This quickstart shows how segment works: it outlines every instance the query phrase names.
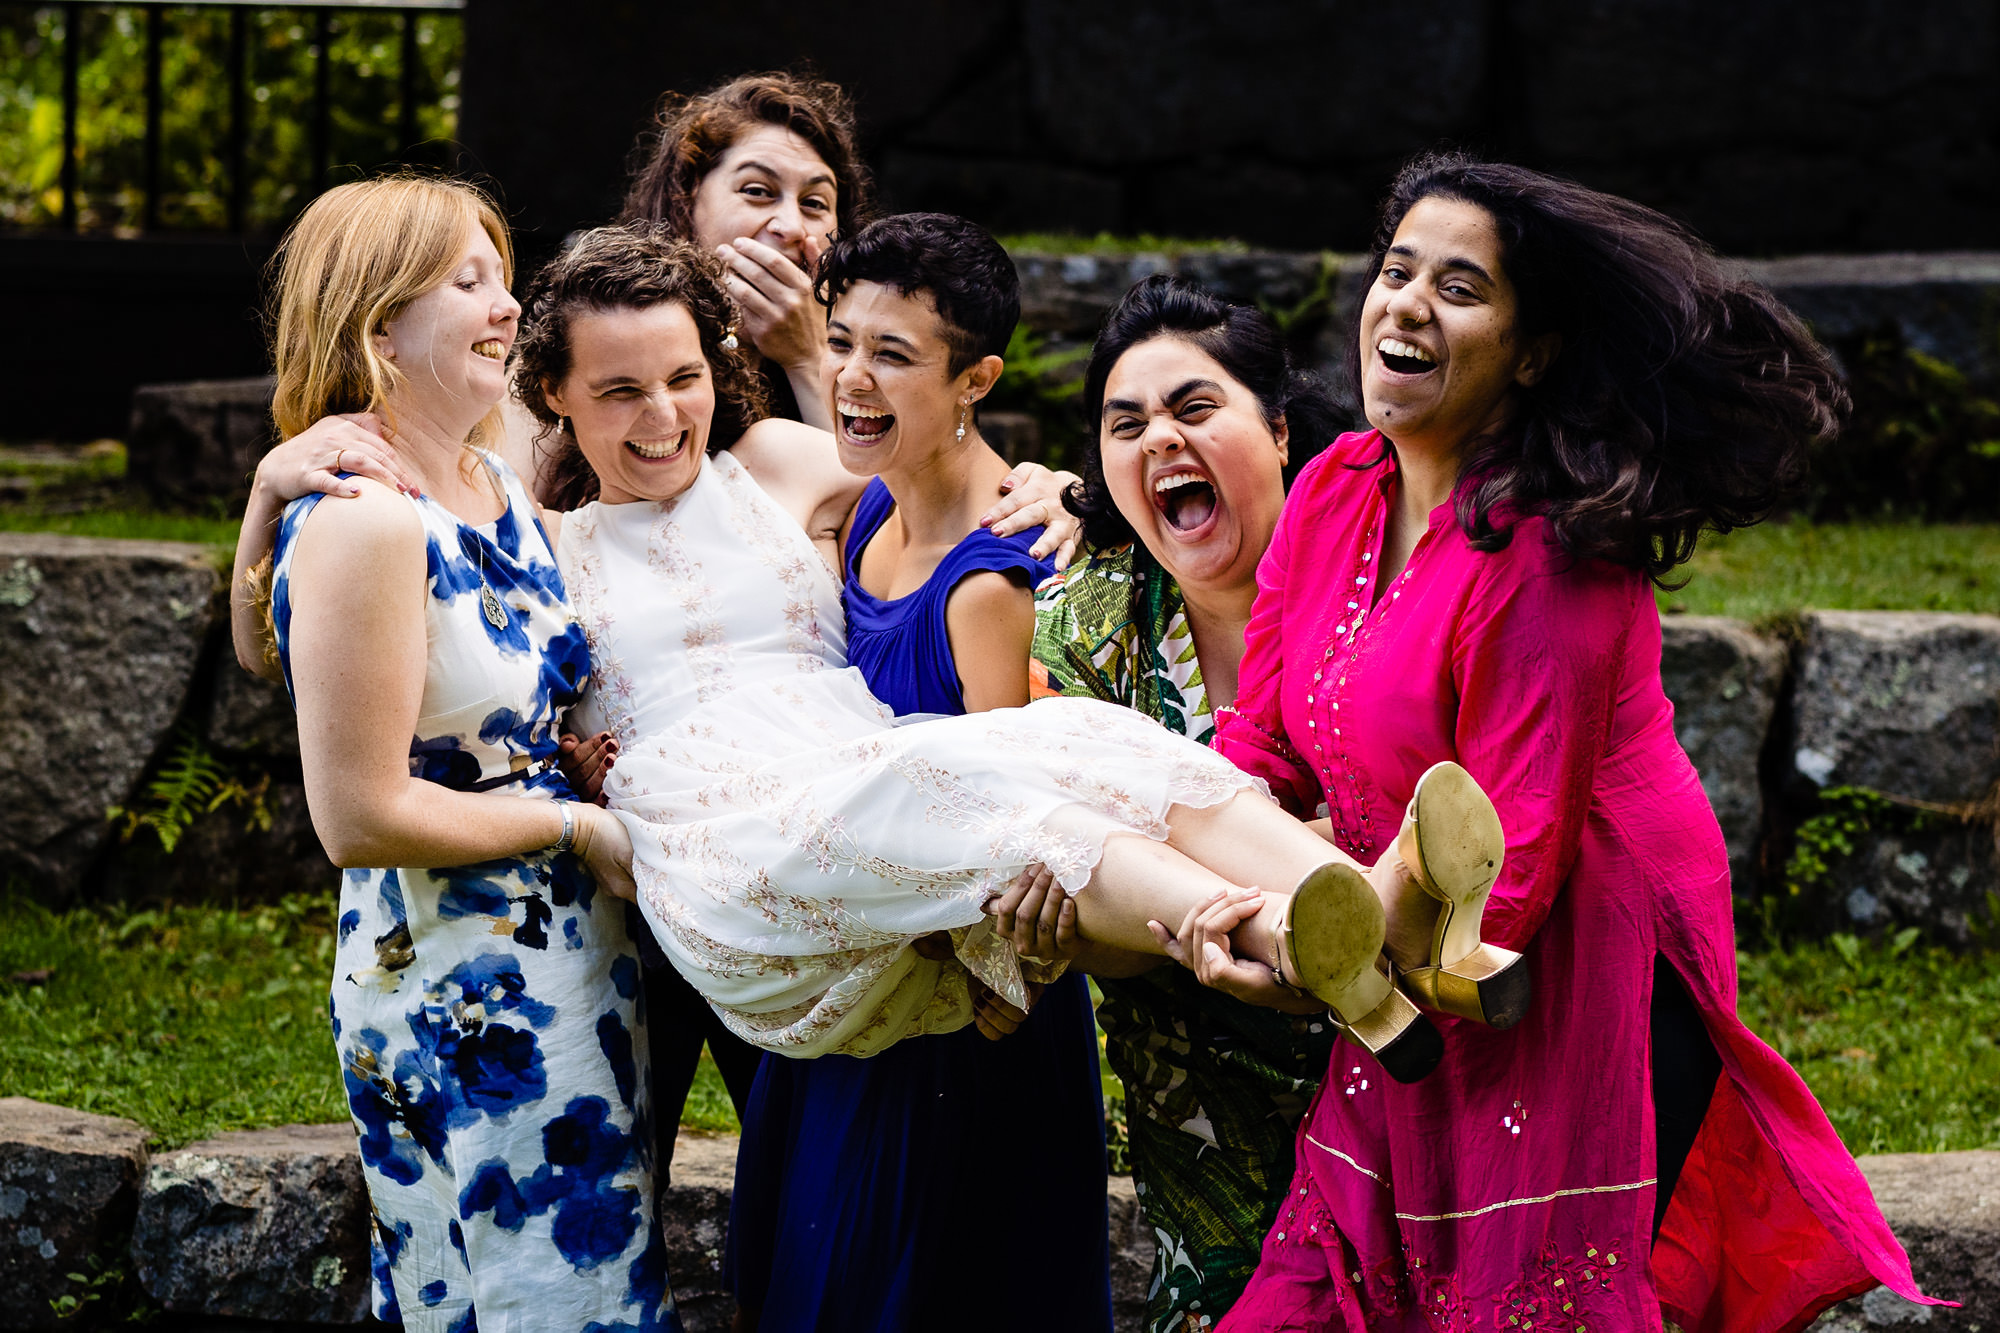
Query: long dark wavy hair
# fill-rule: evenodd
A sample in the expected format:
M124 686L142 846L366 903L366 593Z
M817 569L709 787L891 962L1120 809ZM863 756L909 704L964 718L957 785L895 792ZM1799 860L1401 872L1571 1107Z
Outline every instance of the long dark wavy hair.
M1519 517L1541 514L1567 554L1640 568L1657 582L1691 557L1702 530L1726 531L1762 520L1803 481L1809 446L1838 432L1849 409L1848 397L1829 355L1767 289L1727 274L1709 248L1680 223L1641 205L1537 172L1453 152L1420 156L1401 170L1382 209L1370 258L1376 274L1406 213L1425 197L1450 199L1482 208L1496 221L1504 269L1518 296L1518 336L1561 335L1561 348L1548 372L1522 395L1512 426L1468 452L1453 496L1457 521L1476 550L1504 549ZM1359 323L1348 343L1348 372L1359 395L1361 351Z
M715 385L716 408L706 444L710 453L731 447L749 425L769 414L765 384L741 349L723 345L737 315L722 287L719 260L691 243L680 240L663 224L640 222L588 230L538 272L528 292L515 349L514 393L539 423L560 432L546 478L550 508L569 510L596 498L600 488L573 435L547 401L546 386L560 384L572 369L571 324L576 315L676 303L690 311Z
M1112 501L1104 476L1101 445L1102 411L1108 378L1121 357L1134 346L1160 336L1178 337L1201 349L1253 394L1267 427L1275 431L1281 417L1287 425L1290 440L1287 478L1343 430L1346 419L1318 378L1295 367L1280 327L1262 310L1228 303L1187 277L1155 274L1132 287L1104 318L1087 365L1082 396L1085 430L1080 466L1081 482L1064 496L1065 506L1081 520L1085 545L1098 549L1136 540L1134 531Z

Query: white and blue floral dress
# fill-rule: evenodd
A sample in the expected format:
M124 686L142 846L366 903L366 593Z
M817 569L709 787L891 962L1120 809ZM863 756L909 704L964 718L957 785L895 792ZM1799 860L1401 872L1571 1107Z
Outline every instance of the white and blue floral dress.
M376 1316L417 1331L679 1330L651 1202L651 1144L638 962L623 902L599 891L575 857L535 854L458 867L348 870L343 879L331 1007L335 1037L374 1212ZM412 775L450 787L543 801L572 795L552 765L560 716L588 682L588 651L533 505L510 468L486 455L509 501L497 522L474 528L429 499L412 499L428 534L427 677L409 763ZM298 533L322 497L314 494L288 508L277 537L272 617L289 688L290 562Z

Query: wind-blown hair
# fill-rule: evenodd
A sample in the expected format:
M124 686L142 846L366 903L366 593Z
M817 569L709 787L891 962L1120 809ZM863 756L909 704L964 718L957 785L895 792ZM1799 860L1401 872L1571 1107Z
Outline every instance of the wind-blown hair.
M1082 481L1065 495L1065 506L1081 519L1084 545L1099 549L1135 540L1135 531L1114 504L1104 477L1101 442L1103 402L1110 374L1127 350L1158 337L1177 337L1202 350L1254 395L1266 426L1274 432L1282 418L1289 431L1290 474L1325 447L1344 427L1345 418L1317 377L1294 367L1281 329L1269 315L1258 309L1229 303L1190 279L1176 275L1152 275L1129 289L1103 320L1087 366L1082 395L1085 429L1080 467Z
M868 220L872 205L872 178L859 152L856 119L851 101L839 85L800 74L780 71L745 75L698 95L665 94L657 108L654 130L640 142L639 157L626 197L621 221L664 221L681 237L693 239L693 197L702 179L745 133L766 124L790 130L810 144L834 175L836 230L849 236Z
M317 197L289 228L272 259L272 350L276 383L272 411L279 438L290 438L328 415L373 411L393 423L388 400L405 383L402 371L376 351L373 340L414 301L445 284L462 258L465 240L473 226L483 229L501 255L504 279L511 285L513 257L508 229L492 199L473 185L452 179L403 173L340 185ZM469 445L500 438L498 407L467 437Z
M640 222L588 230L538 272L529 290L515 352L514 390L517 398L544 427L559 431L545 482L551 509L570 510L597 497L600 487L575 438L547 400L547 387L561 384L572 369L571 324L577 315L677 304L689 310L714 382L716 405L706 444L711 453L731 447L751 424L767 415L766 388L742 348L723 345L737 314L722 286L719 260L659 224Z
M1727 274L1707 246L1679 223L1636 203L1530 170L1451 153L1423 155L1401 170L1382 209L1368 271L1377 274L1400 223L1415 203L1434 196L1480 207L1496 220L1504 270L1518 295L1518 337L1559 333L1562 346L1545 376L1520 394L1520 413L1508 429L1475 445L1463 462L1454 498L1457 521L1476 549L1505 547L1515 520L1530 514L1546 516L1556 540L1574 558L1599 558L1642 570L1658 582L1691 557L1702 530L1726 531L1762 520L1803 480L1809 446L1838 432L1849 400L1827 353L1767 289ZM1359 326L1348 343L1348 371L1360 391Z

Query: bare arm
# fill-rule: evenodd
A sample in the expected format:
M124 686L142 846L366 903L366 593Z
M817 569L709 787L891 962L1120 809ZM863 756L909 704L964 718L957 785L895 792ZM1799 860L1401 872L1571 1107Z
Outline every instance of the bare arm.
M1029 701L1028 661L1034 630L1034 611L1031 591L1004 572L984 571L969 575L955 586L947 599L945 616L948 639L967 713L1024 705Z
M563 830L559 803L505 795L456 792L409 775L408 753L422 701L427 663L425 534L411 506L386 488L365 482L352 504L322 505L306 520L290 563L292 598L290 645L305 786L315 830L337 866L453 866L528 852L554 844ZM604 887L629 895L630 845L615 818L595 807L570 803L579 848Z
M259 463L239 535L231 584L231 638L241 667L273 682L282 678L269 633L267 616L270 594L268 569L261 568L273 553L278 523L290 501L316 492L349 499L362 493L358 482L337 475L346 471L396 489L415 489L415 479L403 467L388 443L382 422L370 413L324 417L299 435L271 449Z

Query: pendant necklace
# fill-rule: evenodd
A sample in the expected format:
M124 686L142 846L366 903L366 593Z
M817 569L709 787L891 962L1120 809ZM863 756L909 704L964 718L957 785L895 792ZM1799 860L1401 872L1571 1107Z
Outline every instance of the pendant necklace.
M497 630L504 630L509 627L510 621L505 607L499 596L487 581L484 569L484 541L475 530L476 549L479 561L481 609L485 619Z

